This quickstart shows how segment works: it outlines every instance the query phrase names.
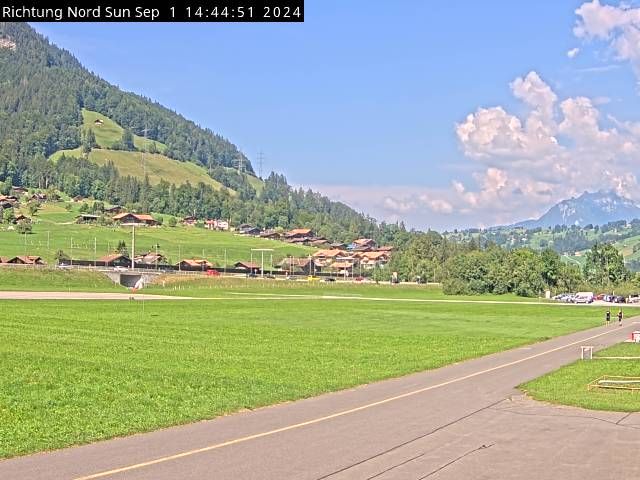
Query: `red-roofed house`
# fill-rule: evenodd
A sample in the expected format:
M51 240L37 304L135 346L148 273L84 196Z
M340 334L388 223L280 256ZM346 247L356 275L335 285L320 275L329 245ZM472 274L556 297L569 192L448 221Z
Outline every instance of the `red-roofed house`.
M113 218L113 220L120 223L124 225L143 225L154 226L159 224L151 215L147 214L138 214L125 212L115 215Z

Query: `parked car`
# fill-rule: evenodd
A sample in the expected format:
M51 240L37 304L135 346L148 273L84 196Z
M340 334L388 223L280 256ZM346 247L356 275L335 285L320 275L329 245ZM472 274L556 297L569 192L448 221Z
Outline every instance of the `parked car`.
M326 277L322 280L325 282L334 282L336 281L335 278L331 277Z
M624 296L617 295L613 297L613 303L626 303L626 300Z
M128 268L123 266L116 266L115 268L114 266L114 271L121 272L128 271Z

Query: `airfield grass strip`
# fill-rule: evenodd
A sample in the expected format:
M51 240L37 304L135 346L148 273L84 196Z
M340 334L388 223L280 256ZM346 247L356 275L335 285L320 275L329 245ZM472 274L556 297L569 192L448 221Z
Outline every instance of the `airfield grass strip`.
M383 304L377 302L292 300L263 302L236 300L174 302L0 301L0 336L0 458L69 446L204 419L232 412L317 395L321 393L437 367L597 325L601 317L596 309L561 309L543 305Z

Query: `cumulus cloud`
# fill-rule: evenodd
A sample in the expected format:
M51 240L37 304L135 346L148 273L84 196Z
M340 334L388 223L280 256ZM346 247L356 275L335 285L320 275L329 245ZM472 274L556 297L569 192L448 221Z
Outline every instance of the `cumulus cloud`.
M598 40L606 42L616 59L622 61L628 61L632 66L636 75L640 78L640 8L634 8L625 4L616 6L601 4L599 0L595 0L583 4L574 12L579 17L573 31L576 37L587 40Z

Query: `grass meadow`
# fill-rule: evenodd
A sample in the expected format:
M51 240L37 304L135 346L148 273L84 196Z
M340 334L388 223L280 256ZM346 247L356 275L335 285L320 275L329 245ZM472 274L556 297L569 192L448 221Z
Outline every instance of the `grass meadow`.
M73 204L72 211L67 211L63 202L45 204L33 219L32 234L22 235L4 225L0 225L0 256L31 255L41 255L47 262L52 263L57 250L61 250L77 259L94 259L94 247L98 258L113 252L120 240L124 241L130 249L132 240L131 228L115 226L111 227L74 223L80 204ZM161 227L144 227L136 229L136 253L155 250L157 245L158 251L175 263L184 258L206 258L222 268L225 262L225 251L227 265L231 265L238 261L250 261L252 248L271 248L274 262L289 255L305 257L314 252L313 248L294 245L279 241L236 235L230 232L218 232L196 227L169 227L165 225Z
M578 361L520 386L530 396L537 400L558 404L568 405L587 409L626 412L635 412L640 411L640 392L606 389L586 389L589 383L605 375L616 376L627 376L640 377L640 359L627 359L623 360L605 359L596 359L588 361ZM624 343L600 351L594 354L595 357L612 356L640 356L640 344Z
M318 299L252 299L239 297L220 300L134 302L38 301L0 301L0 409L0 458L52 449L209 418L236 411L298 399L428 369L530 343L599 324L601 318L597 309L559 308L547 305L499 304L436 304Z

